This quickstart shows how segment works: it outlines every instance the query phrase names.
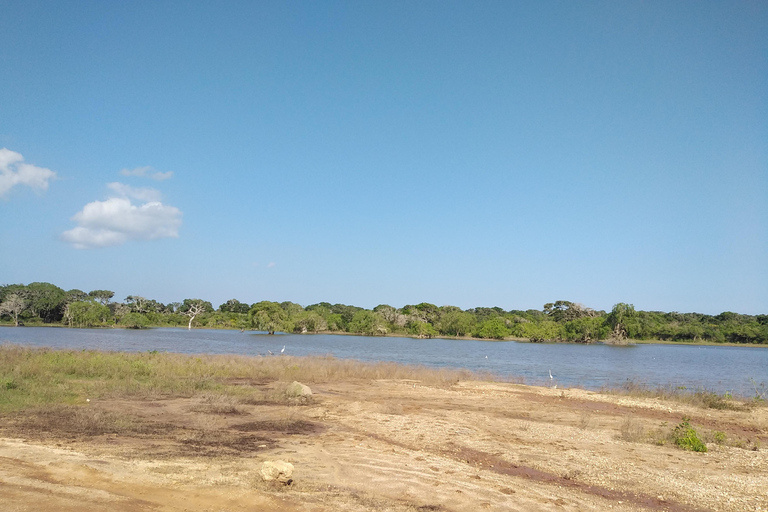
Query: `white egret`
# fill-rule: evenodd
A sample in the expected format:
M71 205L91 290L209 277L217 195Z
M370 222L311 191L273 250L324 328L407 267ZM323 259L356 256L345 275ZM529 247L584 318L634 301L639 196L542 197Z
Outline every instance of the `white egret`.
M553 376L551 372L551 368L549 371L549 376L551 380L553 380Z
M282 353L280 354L284 353L286 346L284 345L280 352Z

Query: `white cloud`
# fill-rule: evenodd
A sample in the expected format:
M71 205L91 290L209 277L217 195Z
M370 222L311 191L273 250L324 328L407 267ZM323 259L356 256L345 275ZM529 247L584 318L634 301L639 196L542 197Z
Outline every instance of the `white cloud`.
M267 266L267 268L272 268L276 266L276 263L272 262L270 262Z
M161 181L163 180L170 179L173 175L173 171L162 172L156 171L150 166L145 166L132 169L122 169L119 173L125 176L150 177L155 180Z
M25 163L22 155L3 147L0 151L0 196L4 195L12 188L17 185L25 185L31 188L43 191L48 189L49 180L56 178L56 173L47 168L43 168Z
M138 188L117 182L107 184L107 187L121 196L147 202L159 202L162 196L161 192L153 188L145 187Z
M161 172L157 171L152 174L150 178L160 181L164 180L169 179L173 176L173 171Z
M63 233L60 238L79 249L83 249L121 245L130 240L149 240L178 237L178 230L181 224L182 212L176 207L164 205L157 201L152 201L136 206L126 197L114 197L103 201L96 201L86 204L84 208L71 218L79 225Z

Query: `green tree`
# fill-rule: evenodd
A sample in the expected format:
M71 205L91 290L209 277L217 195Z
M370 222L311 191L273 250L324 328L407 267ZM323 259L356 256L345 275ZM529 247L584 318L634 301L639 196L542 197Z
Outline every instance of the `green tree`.
M406 327L407 332L412 335L416 336L420 338L432 338L438 335L438 332L433 325L426 322L420 320L412 319L407 322Z
M326 320L321 315L314 311L302 311L293 317L294 332L304 333L311 332L315 333L329 329Z
M81 327L92 327L105 324L111 316L110 310L107 306L93 300L81 301L73 302L67 305L65 316L70 326Z
M405 326L407 322L407 316L403 314L393 307L385 304L382 304L375 307L373 311L381 316L388 324L391 331L401 331Z
M554 321L559 322L566 322L578 319L584 317L591 317L596 316L595 311L580 304L562 300L555 301L557 302L545 304L543 308L543 312Z
M634 339L638 329L637 315L633 304L617 303L613 308L606 320L612 331L611 336L615 339L621 340L628 337Z
M429 323L436 327L442 314L441 309L435 305L430 303L423 302L416 305L407 305L400 309L400 313L406 316L407 319L412 320L418 320Z
M289 318L300 313L304 311L304 308L300 305L289 301L285 301L280 303L280 307L284 310Z
M472 332L475 326L476 322L475 316L470 313L457 310L452 310L442 315L437 327L439 332L444 335L455 336L459 337L467 335Z
M247 314L250 308L247 304L241 302L236 299L231 299L224 303L220 305L219 310L222 312L229 312L234 313Z
M516 331L516 335L522 335L522 337L527 338L532 342L540 342L557 340L563 338L563 326L557 322L546 320L538 323L530 322L518 324L520 331Z
M268 301L262 301L253 305L250 309L248 314L252 325L256 330L265 331L272 335L277 331L285 330L285 322L287 319L287 315L285 311L279 303Z
M480 324L479 325L476 333L478 337L488 339L495 339L502 340L511 333L504 320L502 317L497 316L488 319Z
M89 300L89 295L81 290L77 289L71 289L66 292L64 300L65 305L73 302L84 301Z
M140 313L131 312L123 316L121 320L121 325L127 328L134 329L140 329L149 326L149 321L145 315Z
M93 290L88 293L89 296L98 301L103 305L108 305L110 301L114 296L114 292L109 290Z
M564 335L566 340L583 343L588 343L605 339L610 329L606 326L604 317L582 317L566 322L564 326Z
M334 304L331 309L331 313L341 315L341 322L342 330L348 330L348 327L354 316L358 312L364 309L359 307L349 305L339 304Z
M358 333L368 335L382 335L387 333L384 320L380 315L368 310L361 310L356 313L349 325L348 331L352 333Z
M330 313L325 319L328 325L328 330L337 332L342 331L346 331L346 325L341 314Z
M50 323L60 321L63 316L63 309L65 305L66 293L64 290L52 284L44 282L34 282L26 286L26 298L28 302L28 307L32 314L38 316L43 322Z
M473 315L478 323L482 323L491 318L496 317L502 316L506 313L502 308L498 307L478 307L467 310L467 312Z

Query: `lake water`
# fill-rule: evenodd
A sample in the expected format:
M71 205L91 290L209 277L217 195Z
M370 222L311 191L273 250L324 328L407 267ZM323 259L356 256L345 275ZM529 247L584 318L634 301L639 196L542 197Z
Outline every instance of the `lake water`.
M527 384L556 384L560 387L579 387L596 390L605 387L619 387L628 380L653 387L670 386L726 392L751 397L756 393L751 380L768 386L768 347L735 347L645 344L628 346L565 344L541 344L468 340L426 339L332 335L275 335L223 330L149 329L145 330L52 328L46 327L2 327L0 331L0 342L57 348L126 351L150 351L185 353L267 355L269 350L278 355L284 344L286 354L298 356L330 354L338 358L392 362L433 367L463 368L476 371L487 371L503 377L522 378ZM550 381L549 370L555 378Z

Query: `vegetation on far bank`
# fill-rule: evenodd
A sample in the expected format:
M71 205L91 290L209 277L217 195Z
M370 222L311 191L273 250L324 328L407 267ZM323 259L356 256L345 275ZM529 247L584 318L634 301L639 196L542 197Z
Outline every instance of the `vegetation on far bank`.
M39 282L27 285L17 284L0 286L0 320L15 325L60 325L72 327L191 327L252 329L271 333L280 332L310 333L331 332L370 335L402 335L426 338L440 336L491 339L525 339L533 342L562 341L587 343L599 341L654 340L675 342L754 344L768 344L768 315L746 315L730 312L713 315L635 310L632 304L617 303L610 312L597 311L574 302L560 300L543 305L542 310L504 310L498 307L480 307L463 310L457 307L422 303L398 308L383 304L370 310L354 306L323 302L304 307L292 302L261 301L250 305L233 298L215 308L210 302L199 299L186 299L166 304L137 295L127 296L122 303L113 301L114 293L108 290L94 290L87 293L76 289L66 291L52 284Z

